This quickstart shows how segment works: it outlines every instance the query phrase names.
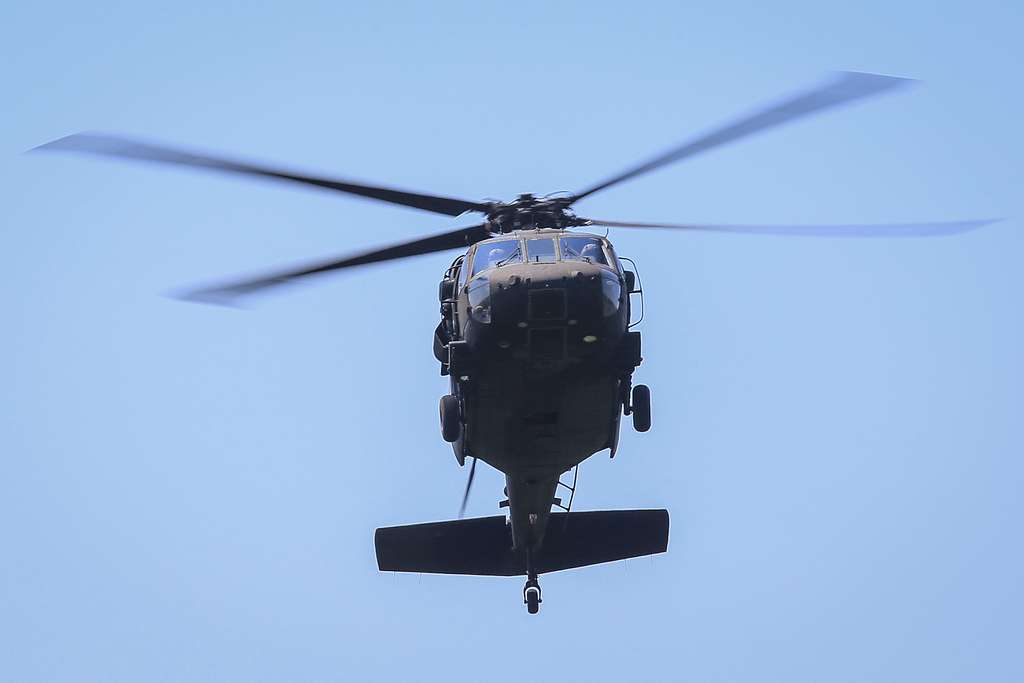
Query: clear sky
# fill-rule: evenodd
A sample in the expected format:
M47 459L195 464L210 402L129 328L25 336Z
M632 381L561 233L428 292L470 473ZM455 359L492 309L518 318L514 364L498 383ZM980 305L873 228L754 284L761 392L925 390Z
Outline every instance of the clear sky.
M1018 681L1024 679L1022 360L1022 27L1020 2L912 2L250 3L18 3L4 9L0 28L2 237L0 371L0 681L37 681ZM579 208L610 219L752 223L904 221L1007 217L982 231L948 238L858 240L612 232L619 253L635 258L648 291L644 362L635 378L653 387L654 429L644 436L626 430L615 461L599 453L581 467L578 509L667 507L673 519L668 555L545 576L543 612L530 618L521 604L521 579L378 574L372 551L374 527L455 517L465 475L438 434L436 399L447 390L430 350L438 278L453 255L443 254L355 272L259 300L247 311L188 304L162 296L177 287L452 228L461 222L328 193L119 162L20 152L80 129L113 131L469 199L578 189L686 137L818 80L836 68L920 78L921 85L774 131L597 195ZM498 514L501 476L483 467L469 505L472 515Z

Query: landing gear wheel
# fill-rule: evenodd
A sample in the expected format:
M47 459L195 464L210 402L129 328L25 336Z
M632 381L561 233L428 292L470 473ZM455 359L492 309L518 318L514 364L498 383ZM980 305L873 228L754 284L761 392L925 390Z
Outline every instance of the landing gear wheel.
M650 389L645 385L635 385L632 390L632 402L631 409L634 429L639 432L647 432L651 427L651 404Z
M441 397L439 407L442 437L446 442L453 443L457 441L461 434L461 427L459 403L456 396L449 394Z
M542 601L541 597L541 593L539 585L535 579L529 579L524 588L524 602L527 606L528 614L537 614L539 611L539 605Z
M539 611L539 601L540 603L539 592L535 589L530 588L527 592L526 602L529 615L530 614L537 614Z

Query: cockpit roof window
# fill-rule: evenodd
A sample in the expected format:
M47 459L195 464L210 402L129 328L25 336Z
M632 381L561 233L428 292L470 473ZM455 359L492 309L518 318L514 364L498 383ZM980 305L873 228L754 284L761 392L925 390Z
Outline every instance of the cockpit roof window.
M473 276L488 269L514 263L522 263L523 260L519 240L512 239L485 243L478 246L473 259Z

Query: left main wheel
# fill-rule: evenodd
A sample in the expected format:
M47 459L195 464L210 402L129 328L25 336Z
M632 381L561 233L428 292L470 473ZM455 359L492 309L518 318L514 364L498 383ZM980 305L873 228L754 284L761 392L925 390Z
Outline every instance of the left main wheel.
M457 441L461 434L461 425L459 403L456 396L449 394L441 397L439 407L442 437L446 442L453 443Z

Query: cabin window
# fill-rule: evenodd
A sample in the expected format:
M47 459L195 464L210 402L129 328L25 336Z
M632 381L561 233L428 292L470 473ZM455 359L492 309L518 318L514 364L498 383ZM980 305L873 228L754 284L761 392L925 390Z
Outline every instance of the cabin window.
M554 239L548 238L527 239L527 260L531 263L551 263L557 261Z
M581 261L608 266L609 262L600 240L592 237L576 236L569 236L560 238L562 255L562 261Z
M514 263L521 263L523 259L518 239L485 243L478 246L474 256L472 274L475 275L488 269Z

